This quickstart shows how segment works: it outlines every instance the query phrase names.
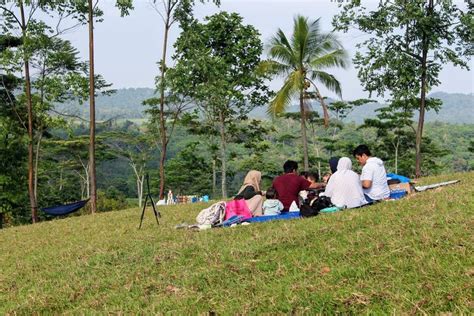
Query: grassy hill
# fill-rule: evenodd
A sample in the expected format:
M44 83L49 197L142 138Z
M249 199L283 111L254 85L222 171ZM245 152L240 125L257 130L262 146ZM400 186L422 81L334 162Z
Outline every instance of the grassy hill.
M0 314L115 313L144 313L169 312L177 314L190 314L214 312L221 314L252 313L375 313L379 314L444 313L468 314L474 311L473 285L474 270L473 241L474 189L474 172L422 179L423 184L452 179L462 179L460 184L416 194L400 201L392 201L357 210L352 210L308 219L266 223L197 232L173 229L175 225L184 221L191 223L203 204L167 207L161 209L163 217L158 228L149 211L142 230L137 230L141 210L135 209L66 219L0 230Z

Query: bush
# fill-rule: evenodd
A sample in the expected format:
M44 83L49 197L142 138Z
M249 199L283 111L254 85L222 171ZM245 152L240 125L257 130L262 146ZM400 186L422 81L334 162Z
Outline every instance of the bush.
M120 210L126 208L128 205L125 195L124 195L114 187L109 187L105 192L101 190L97 190L97 212L104 212L116 210Z

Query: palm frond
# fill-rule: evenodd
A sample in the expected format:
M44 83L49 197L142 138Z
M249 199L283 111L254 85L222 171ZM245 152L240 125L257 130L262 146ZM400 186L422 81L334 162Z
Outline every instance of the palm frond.
M291 39L291 45L297 57L298 65L302 65L304 61L305 56L307 55L306 52L308 37L309 27L307 18L299 15L294 18L294 26L293 33Z
M334 92L340 97L342 97L342 92L341 88L340 83L334 76L326 72L322 71L313 71L311 74L311 78L313 81L317 81L321 83L328 89L333 92Z
M349 64L348 53L343 49L339 49L328 53L322 56L318 56L310 61L309 62L311 69L322 69L326 68L335 67L347 68Z
M286 36L283 31L279 29L276 35L271 38L269 44L269 54L272 58L288 64L295 64L295 57L293 49L290 44Z
M321 30L320 25L320 18L316 19L318 20L313 21L309 24L309 28L308 33L306 47L306 56L307 58L311 58L311 56L317 56L319 51L319 47L321 42L321 39L324 34Z
M308 53L309 51L308 58L313 59L316 57L324 55L334 50L343 49L342 45L339 42L336 36L332 33L325 33L320 32L316 33L313 33L308 43Z
M275 97L270 103L267 112L269 115L274 117L278 114L285 112L293 97L298 94L302 89L302 82L304 79L300 71L293 71L287 78L284 83L282 88L277 92Z
M260 63L257 69L257 73L262 74L277 76L280 76L289 75L291 71L293 71L292 67L290 65L284 64L274 60L265 60L261 62Z

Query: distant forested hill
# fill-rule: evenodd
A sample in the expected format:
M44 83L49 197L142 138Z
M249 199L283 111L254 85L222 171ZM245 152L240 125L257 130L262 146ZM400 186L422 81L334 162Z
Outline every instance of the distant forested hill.
M434 111L428 111L426 117L426 122L434 122L436 121L455 124L474 124L474 95L472 94L449 93L441 92L430 93L429 97L439 99L444 103L438 113ZM369 104L356 109L350 114L347 120L356 122L357 123L362 123L365 118L375 116L375 109L376 109L382 106L379 104Z
M474 124L474 94L447 93L443 92L436 92L429 95L429 97L442 99L443 105L439 112L431 111L427 112L426 119L427 122L433 122L437 121L446 123L459 124ZM354 122L358 124L362 123L365 118L375 117L376 113L375 110L383 106L378 103L371 103L354 109L345 120L347 122ZM266 108L258 108L251 113L256 117L261 118L266 117ZM314 102L313 107L318 113L322 114L321 108L318 102ZM290 112L294 112L298 111L299 105L293 105L289 110ZM328 103L332 103L333 99L328 99Z
M104 120L112 118L132 119L143 118L145 109L142 104L143 100L154 96L154 89L146 88L127 88L125 89L118 89L112 96L99 96L96 101L97 107L97 114L98 120ZM430 97L442 99L443 103L441 110L437 113L433 111L429 111L426 118L428 122L440 121L441 122L457 124L474 124L474 94L468 94L436 92L429 95ZM383 106L377 103L365 105L355 109L347 118L346 121L359 123L363 122L364 118L374 117L376 109ZM57 111L84 116L88 116L88 104L67 103L57 105ZM266 108L260 107L252 112L251 116L255 118L266 118ZM316 111L320 112L320 106L316 103L314 107ZM297 111L297 106L290 107L290 111Z
M112 118L135 119L144 117L144 112L145 108L142 104L143 101L153 96L155 90L148 88L126 88L124 89L119 89L113 94L109 96L98 96L96 99L96 115L98 120L106 120ZM82 104L82 105L76 102L68 102L70 103L57 104L56 110L63 113L78 115L84 117L88 117L89 113L89 103Z

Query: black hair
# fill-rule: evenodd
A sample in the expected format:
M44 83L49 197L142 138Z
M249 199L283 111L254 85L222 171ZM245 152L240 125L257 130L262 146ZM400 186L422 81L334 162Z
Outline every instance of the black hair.
M360 156L364 155L371 156L371 153L367 145L358 145L353 151L353 156Z
M296 161L288 160L284 163L283 168L285 173L290 173L296 171L298 168L298 163Z
M278 192L274 189L276 188L270 187L266 192L266 198L269 199L277 199L278 197Z
M299 173L299 175L307 179L310 173L311 172L305 171L303 171Z
M320 181L319 180L319 176L318 173L314 172L308 172L308 174L306 178L308 179L312 179L316 182Z

